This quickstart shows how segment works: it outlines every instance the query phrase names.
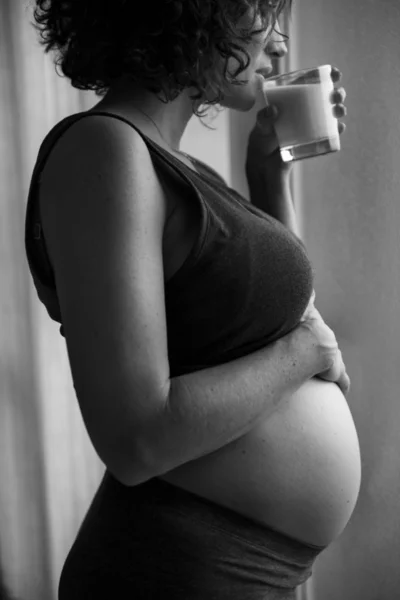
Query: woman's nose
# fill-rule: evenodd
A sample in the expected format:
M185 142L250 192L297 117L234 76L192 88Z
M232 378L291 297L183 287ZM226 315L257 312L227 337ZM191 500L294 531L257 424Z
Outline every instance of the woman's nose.
M265 52L268 55L274 58L281 58L287 54L288 52L287 46L282 38L282 35L278 24L276 24L274 29L266 45Z
M265 51L268 55L274 58L280 58L284 57L287 53L288 52L286 44L282 41L274 43L272 43L267 45L267 47Z

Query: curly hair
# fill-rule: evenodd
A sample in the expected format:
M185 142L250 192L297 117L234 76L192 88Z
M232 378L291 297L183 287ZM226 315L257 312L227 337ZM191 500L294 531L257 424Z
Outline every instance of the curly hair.
M191 87L198 92L191 97L194 115L202 118L208 110L198 111L199 104L214 105L221 101L224 82L242 86L248 81L238 81L236 77L247 68L251 60L243 45L250 42L254 35L274 26L283 10L291 7L292 0L150 0L144 2L136 0L36 0L33 27L40 32L40 44L45 47L45 52L56 51L55 66L61 66L62 73L70 80L73 87L83 90L93 90L97 96L104 96L114 81L123 76L140 83L166 103L175 99L183 89ZM227 72L228 61L232 56L240 63L234 74ZM238 27L237 23L246 14L253 15L248 27ZM253 30L257 17L261 17L263 29ZM220 57L226 59L223 74L217 63ZM216 96L204 101L206 88Z

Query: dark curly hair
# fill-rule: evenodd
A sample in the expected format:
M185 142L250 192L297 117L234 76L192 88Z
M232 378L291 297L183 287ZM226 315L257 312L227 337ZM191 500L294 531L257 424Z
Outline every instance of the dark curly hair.
M250 42L253 36L270 26L274 27L281 12L286 8L291 8L292 0L82 0L36 0L33 27L40 32L40 44L45 46L45 52L57 51L55 63L70 80L73 87L84 90L94 90L97 96L104 96L114 80L127 75L131 81L138 81L166 103L175 99L183 89L191 87L198 91L191 97L195 116L203 117L207 111L200 112L197 106L218 104L221 100L224 82L243 86L247 81L237 81L236 77L248 67L251 59L242 45ZM234 74L226 72L230 56L240 63ZM249 27L245 28L236 25L245 14L251 15ZM263 29L252 31L257 17L261 17ZM215 98L203 101L206 87L213 92ZM226 60L223 75L217 65L220 56Z

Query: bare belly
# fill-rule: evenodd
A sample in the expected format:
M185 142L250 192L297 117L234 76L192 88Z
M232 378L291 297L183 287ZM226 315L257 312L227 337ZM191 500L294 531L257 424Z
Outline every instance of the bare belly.
M360 488L361 470L359 443L352 416L345 398L336 384L314 378L310 380L288 399L282 401L275 413L244 436L213 453L184 465L162 476L164 480L231 509L255 521L273 528L305 542L317 545L327 545L343 531L354 509Z

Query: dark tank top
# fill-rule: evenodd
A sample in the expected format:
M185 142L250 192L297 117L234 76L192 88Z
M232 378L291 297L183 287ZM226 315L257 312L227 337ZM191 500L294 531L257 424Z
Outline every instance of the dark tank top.
M222 177L206 164L191 157L196 173L145 135L129 121L120 116L107 113L91 112L72 115L61 121L47 134L40 147L31 180L27 204L25 227L25 245L29 267L39 299L45 306L51 318L61 324L60 333L65 337L54 274L46 249L45 234L42 227L38 198L41 171L54 145L66 129L79 119L94 114L120 119L135 129L147 145L155 169L159 177L189 202L198 204L201 211L201 225L198 237L184 264L165 284L165 298L169 360L171 377L224 363L253 352L281 338L297 326L307 306L313 290L313 270L304 245L301 240L275 219L258 209L225 183Z

